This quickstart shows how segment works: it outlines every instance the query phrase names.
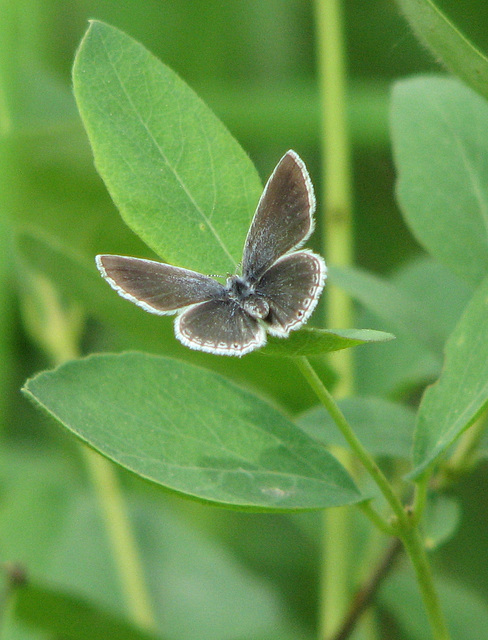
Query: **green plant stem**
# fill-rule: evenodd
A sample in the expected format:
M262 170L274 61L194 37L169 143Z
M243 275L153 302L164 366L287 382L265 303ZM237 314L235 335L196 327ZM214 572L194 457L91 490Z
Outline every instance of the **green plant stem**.
M412 527L401 532L400 537L413 565L416 575L419 588L430 624L434 640L450 640L450 636L434 585L431 568L420 534L416 527Z
M371 505L369 501L365 501L358 504L357 506L363 513L372 523L377 529L386 535L391 536L395 536L396 532L392 526L386 521L384 517L375 510Z
M390 484L377 464L374 459L364 447L357 437L330 393L324 385L306 357L302 356L297 358L297 363L301 371L320 400L331 416L349 445L353 452L359 459L372 478L375 482L395 514L400 525L407 527L409 523L402 504L392 489Z
M350 160L350 148L346 117L346 102L345 69L341 4L340 0L316 0L317 48L318 77L320 88L322 123L322 142L323 172L322 177L324 210L325 216L324 253L328 263L340 266L350 266L353 261L352 196ZM328 283L327 291L328 299L328 322L331 327L349 327L352 323L352 300L344 291ZM353 384L352 350L343 350L332 355L339 374L337 393L340 397L351 392ZM345 393L340 390L345 387Z
M414 567L423 601L426 609L433 634L434 640L449 640L449 635L433 582L431 569L423 543L416 525L416 519L405 511L402 504L392 489L387 479L370 454L365 450L329 392L323 384L306 357L299 357L297 363L303 374L331 416L351 448L375 482L396 516L396 521L391 525L391 529L402 541ZM363 503L362 510L381 528L383 524L381 517L371 509L369 514Z
M128 609L134 621L141 627L147 629L155 629L155 621L150 602L149 594L146 588L142 564L136 540L130 523L130 519L116 473L113 464L94 451L81 444L83 456L99 501L103 513L105 525L116 562Z
M340 0L315 0L318 79L320 92L320 107L322 127L322 177L324 210L324 253L328 262L337 265L349 265L352 261L351 186L349 148L346 119L345 78L344 49L342 39L342 20ZM323 563L321 582L319 637L332 635L340 625L347 610L349 598L350 521L351 511L345 508L324 511ZM333 286L328 285L328 326L340 328L352 326L352 304L348 295ZM352 350L345 350L332 355L331 361L337 372L339 379L336 391L339 397L350 395L353 390ZM346 468L351 468L348 452L334 451Z
M148 630L155 628L156 624L150 601L149 593L145 583L142 562L114 465L99 454L84 445L80 445L88 473L97 496L126 603L127 609L133 621L141 627ZM28 304L24 311L30 332L56 366L70 359L79 357L78 345L82 324L77 310L63 308L56 291L50 282L43 277L37 277L34 283L35 303Z

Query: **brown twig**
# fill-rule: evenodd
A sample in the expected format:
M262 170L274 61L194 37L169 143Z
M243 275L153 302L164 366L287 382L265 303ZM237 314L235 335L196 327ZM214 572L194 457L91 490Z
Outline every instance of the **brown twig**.
M395 538L384 554L370 578L365 583L356 593L352 601L348 612L342 626L339 630L330 640L347 640L359 619L362 614L372 601L383 579L387 576L399 554L402 548L402 542L397 538Z

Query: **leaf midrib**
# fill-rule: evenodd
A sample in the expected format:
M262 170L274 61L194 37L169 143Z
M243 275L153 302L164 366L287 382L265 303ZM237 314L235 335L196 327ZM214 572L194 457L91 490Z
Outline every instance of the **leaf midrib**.
M149 137L150 140L156 149L162 159L175 178L197 213L201 216L205 223L212 233L224 252L230 260L232 264L235 264L235 260L225 245L220 236L204 212L195 200L186 184L181 177L176 168L172 166L159 144L126 90L125 86L111 57L102 34L100 32L99 36L108 61L127 101L132 108Z

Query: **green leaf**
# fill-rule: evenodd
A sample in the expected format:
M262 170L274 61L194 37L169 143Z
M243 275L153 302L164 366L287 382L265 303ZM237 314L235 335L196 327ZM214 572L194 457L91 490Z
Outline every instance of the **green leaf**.
M477 285L488 272L488 183L486 179L486 167L488 163L488 104L474 92L454 80L432 77L422 77L397 83L394 88L392 106L392 129L394 152L399 177L397 191L400 206L407 222L420 243L437 259L470 283Z
M339 400L339 406L361 442L373 455L409 458L411 454L414 428L415 424L415 415L413 411L404 406L375 397L356 397ZM308 412L300 419L299 424L307 434L326 445L347 446L346 442L328 413L321 406Z
M75 434L108 457L137 474L189 497L238 508L277 510L313 509L352 503L362 500L362 496L345 470L323 447L313 441L274 408L256 396L239 388L218 374L175 360L138 353L127 353L119 355L100 355L68 363L53 371L40 374L26 383L25 392Z
M198 509L198 505L189 505L179 514L175 514L175 504L163 492L148 491L149 485L123 476L127 511L140 545L141 560L159 628L169 637L181 640L227 640L230 626L239 638L252 638L259 632L264 635L278 629L284 632L287 626L287 607L281 595L266 577L250 568L218 537L222 532L222 516L239 518L241 534L248 531L242 514L214 509L210 518L218 530L213 536L205 532L205 522L208 518L209 509ZM113 552L106 538L105 524L93 494L88 490L71 493L70 510L63 514L61 531L49 559L50 578L65 589L80 595L115 613L123 612L124 597L120 590L120 579L113 565Z
M291 356L306 356L335 351L356 346L363 344L388 341L395 338L392 334L380 331L364 329L326 330L305 327L299 331L290 333L289 337L285 339L269 336L267 344L261 352L265 354L273 354Z
M113 27L94 20L90 26L77 53L73 71L74 90L80 112L91 142L97 168L126 223L158 254L170 262L206 273L233 273L242 255L242 249L251 218L262 188L254 166L239 145L215 116L183 81L139 44Z
M488 98L488 59L456 26L442 11L437 4L431 0L396 0L419 40L430 49L436 58L444 63L448 69L481 94Z
M427 255L423 255L406 263L392 275L391 283L404 300L415 301L416 309L421 309L422 317L433 337L436 350L429 350L418 341L409 331L407 319L403 322L404 332L398 334L398 339L391 344L379 345L374 349L360 349L356 355L358 388L362 395L386 395L398 398L408 394L410 398L422 392L425 385L433 382L440 374L442 359L442 347L457 323L461 314L473 293L473 289L444 266ZM395 305L389 310L387 297L387 305L378 307L378 313L384 313L385 308L390 315L391 321L381 320L379 316L363 312L357 319L363 325L386 329L391 328L394 322Z
M414 462L415 468L411 476L416 477L443 454L456 438L472 424L488 404L488 278L476 292L446 345L445 361L443 371L438 381L425 392L420 405L416 427L414 449Z
M77 596L60 591L46 585L30 583L18 590L15 606L15 615L24 623L46 633L50 636L62 637L68 640L127 640L154 640L161 637L142 630L125 620L121 616L106 612L95 605Z
M488 626L488 608L485 600L477 593L451 579L438 576L436 580L441 606L445 614L452 640L480 640L485 637ZM380 602L394 618L405 635L410 640L431 640L432 636L429 630L429 625L419 593L418 586L410 573L402 570L389 578L382 587L379 594Z
M458 527L461 516L461 509L458 501L454 498L450 496L438 494L429 494L426 506L425 514L423 522L423 532L425 540L425 546L430 550L436 549L449 540L455 533Z
M381 319L385 320L393 327L396 332L413 337L423 345L429 351L435 350L439 341L429 319L417 305L415 299L411 298L392 283L358 268L341 268L333 266L329 268L330 276L333 283L346 291Z

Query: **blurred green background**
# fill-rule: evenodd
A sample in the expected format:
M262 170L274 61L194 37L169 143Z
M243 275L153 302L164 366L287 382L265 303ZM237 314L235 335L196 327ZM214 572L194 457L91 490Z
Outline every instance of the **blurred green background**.
M123 224L93 166L90 148L74 103L70 75L75 51L90 18L101 19L127 32L178 73L215 111L249 154L265 179L286 149L293 148L305 159L320 199L319 158L320 115L316 71L313 3L302 0L117 0L69 1L61 0L0 0L0 316L1 398L0 513L0 560L25 560L33 570L69 582L66 566L62 569L58 542L74 524L60 478L70 477L69 484L84 486L74 445L59 429L29 406L18 392L25 378L50 365L26 328L22 265L14 250L13 231L26 226L40 230L91 262L98 252L151 256L148 250ZM356 263L375 272L394 275L421 251L404 225L394 199L394 175L388 132L389 93L393 80L413 74L443 71L418 43L392 0L345 1L344 6L348 74L348 112L353 163ZM276 586L291 617L311 629L315 603L317 548L315 533L318 519L313 515L302 518L231 513L166 497L123 474L123 481L134 491L166 504L232 552L253 576ZM488 554L487 524L478 517L480 503L487 501L487 465L456 489L466 505L458 534L438 557L443 569L488 595L488 573L480 559ZM438 4L483 51L488 52L488 3L484 0L444 0ZM85 351L131 345L120 342L93 320L83 336ZM92 577L94 588L87 593L104 592L104 578ZM52 524L49 508L58 513L64 527ZM46 477L44 487L35 486Z

